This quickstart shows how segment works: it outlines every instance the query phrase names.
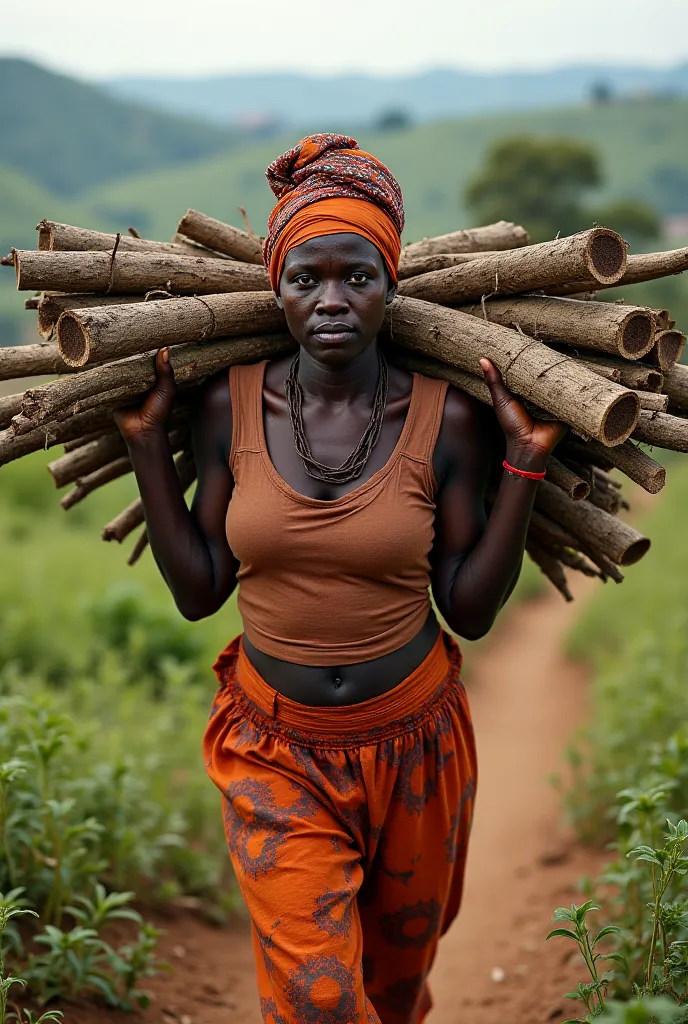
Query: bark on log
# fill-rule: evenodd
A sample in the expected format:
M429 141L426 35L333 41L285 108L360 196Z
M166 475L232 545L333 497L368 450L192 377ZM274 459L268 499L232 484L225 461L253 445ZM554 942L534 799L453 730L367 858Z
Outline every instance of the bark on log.
M517 327L532 337L566 343L581 348L602 351L631 360L642 358L654 347L656 319L648 308L599 302L575 300L545 296L520 296L512 299L490 299L483 304L461 307L463 311L506 327Z
M606 444L617 444L626 439L632 431L639 413L639 402L636 394L602 378L577 362L537 341L510 329L481 321L474 317L430 303L403 297L396 299L387 310L386 321L388 336L393 342L477 375L481 373L479 358L490 357L501 372L507 388L564 422L583 435L597 437Z
M121 233L118 244L116 234L110 234L46 220L41 220L37 226L39 251L103 251L112 252L116 243L118 251L143 252L159 252L183 255L195 254L192 246L178 243L156 241L135 237L128 233ZM212 256L212 253L206 250L206 255Z
M57 344L33 344L24 346L0 347L0 381L16 379L26 377L57 374L70 371L60 355Z
M591 489L589 483L554 457L550 457L547 467L546 479L564 491L573 501L579 501L588 498Z
M400 294L436 302L455 304L474 302L484 296L506 295L535 290L566 282L583 273L596 277L600 282L615 283L622 277L626 264L626 249L621 237L608 229L596 228L582 233L485 257L460 266L432 272L400 282L398 290Z
M592 439L582 449L583 453L587 452L593 457L600 456L606 461L648 492L654 494L662 490L666 482L666 469L629 440L620 445L611 448L602 446L599 442Z
M423 257L439 254L512 249L529 244L528 232L521 226L505 221L500 221L493 224L475 228L455 231L447 234L423 239L405 246L401 254L401 262L418 257Z
M104 431L97 431L64 443L64 454L68 453L82 447L86 444L99 439L101 437L106 433L112 432L111 428Z
M673 329L658 332L655 336L654 347L647 357L647 362L665 372L671 370L680 360L687 337L681 332Z
M71 410L78 410L85 402L107 393L111 396L116 392L118 404L123 404L150 389L155 384L154 351L76 373L25 393L23 405L23 415L37 426ZM246 363L274 357L294 349L296 344L289 335L275 334L210 342L204 345L190 344L176 346L170 350L170 361L178 384L201 380L236 363Z
M178 233L208 248L248 263L262 264L262 249L260 240L246 232L190 208L179 222L177 229Z
M578 548L578 540L556 523L535 509L532 510L529 523L528 532L533 535L540 546L553 546L559 548Z
M58 327L58 344L64 360L73 368L97 362L103 362L149 351L154 347L252 334L263 334L286 330L286 321L271 292L251 292L197 297L175 298L149 302L137 307L121 306L69 311L61 317Z
M557 286L553 286L546 288L550 295L566 295L611 287L630 285L682 273L688 269L688 247L680 249L659 252L629 255L624 275L614 285L604 282L596 282L592 275L581 276L578 280L572 279Z
M652 412L643 410L632 436L634 440L657 447L683 453L688 452L688 419L659 412Z
M37 325L39 335L46 341L51 341L59 318L64 311L74 309L82 309L90 307L102 307L132 303L141 303L145 301L145 295L141 294L127 295L96 295L89 293L66 294L62 293L44 292L40 297L38 308Z
M102 530L102 539L106 541L116 540L120 543L135 529L145 522L142 499L137 498ZM196 467L191 453L187 451L182 451L175 461L176 468L183 493L192 485L196 478Z
M576 360L607 379L611 380L631 389L656 392L662 388L663 378L661 371L654 367L645 364L624 362L620 360L586 353L583 357L575 356Z
M682 410L688 410L688 366L681 364L677 364L671 369L664 373L663 392L667 395L672 406Z
M641 410L666 412L668 407L669 399L666 394L637 390Z
M40 252L15 250L14 255L18 290L56 290L66 292L138 293L142 295L156 288L178 295L271 290L267 269L252 264L197 256L144 252L117 252L114 257L108 252Z
M538 487L535 500L536 508L563 525L565 529L609 558L617 565L625 566L633 564L642 558L650 547L650 540L621 520L606 513L587 501L574 502L558 488L544 480Z
M133 471L133 466L128 456L121 456L98 469L76 479L74 488L61 498L60 504L63 509L67 510L81 501L91 493L102 486Z
M400 280L431 272L465 264L488 255L495 255L494 251L482 251L463 253L439 253L432 255L407 256L406 251L402 249L398 271L398 279Z
M141 532L130 555L127 560L128 566L132 567L137 563L149 544L147 530L144 528Z
M597 578L606 583L606 576L602 571L592 564L577 551L568 547L560 547L553 544L544 539L538 539L533 536L533 541L537 542L537 546L561 562L563 566L578 571L591 578Z
M529 556L566 600L571 603L574 599L569 589L565 572L559 559L541 547L531 539L526 542L526 550Z
M23 396L22 392L17 394L0 397L0 430L9 427L13 417L19 414L21 410Z
M25 299L24 306L25 310L29 311L33 311L38 309L39 299L40 301L40 296L36 295Z
M612 515L616 516L623 504L621 496L619 492L615 490L608 490L601 488L593 487L590 493L589 499L592 504Z
M118 430L60 457L48 464L48 469L53 478L56 488L60 488L96 472L116 460L127 456L127 446ZM172 431L169 436L171 451L176 452L188 443L188 430L184 428Z
M112 413L108 410L97 410L46 423L29 432L18 435L12 427L0 433L0 466L4 465L37 451L50 448L57 444L72 440L85 434L107 429L108 424L112 424Z
M484 380L479 378L472 374L448 365L440 361L400 347L395 345L386 345L385 350L392 362L410 371L426 376L447 381L460 390L465 392L484 404L492 405L492 398L488 387Z

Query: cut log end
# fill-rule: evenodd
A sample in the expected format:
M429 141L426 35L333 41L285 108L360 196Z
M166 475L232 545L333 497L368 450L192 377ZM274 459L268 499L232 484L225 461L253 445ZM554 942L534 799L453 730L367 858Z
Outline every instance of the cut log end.
M661 371L668 372L677 364L681 357L686 339L686 334L674 329L657 332L655 339L654 346L647 359L658 367Z
M650 313L636 312L630 314L621 325L619 333L619 346L620 354L626 358L633 360L640 359L652 349L655 341L655 324L654 319Z
M58 348L63 359L70 367L80 367L85 365L88 361L90 350L89 340L86 333L82 327L68 310L60 316L58 323Z
M50 223L44 219L39 222L36 228L38 235L37 247L39 251L48 251L53 248L52 241L52 229Z
M619 561L619 564L625 567L635 564L643 558L648 551L651 545L651 540L646 537L641 537L633 542L625 551Z
M600 428L599 437L603 444L610 447L620 444L628 438L636 427L640 410L640 405L638 397L635 393L629 392L621 395L611 404L607 410Z
M622 277L626 267L627 257L625 244L618 234L608 229L598 228L592 232L587 248L586 257L586 262L591 273L601 284L615 283Z

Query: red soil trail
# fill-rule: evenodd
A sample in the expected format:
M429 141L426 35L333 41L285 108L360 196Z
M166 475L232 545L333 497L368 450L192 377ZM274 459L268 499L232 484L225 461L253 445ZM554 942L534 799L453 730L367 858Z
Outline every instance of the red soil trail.
M536 1024L562 1021L577 1008L562 996L586 975L571 945L560 939L544 942L554 907L576 901L575 883L583 875L596 873L604 856L579 849L561 829L558 799L546 778L562 767L562 752L570 735L587 714L585 670L568 662L561 653L566 632L591 589L589 580L574 581L576 604L568 605L555 593L507 611L486 648L470 655L469 689L479 748L480 775L464 905L460 916L443 940L430 983L436 1004L427 1024ZM67 1007L66 1024L122 1024L136 1020L159 1024L261 1024L247 923L240 920L228 931L216 930L191 917L157 921L166 931L160 951L175 969L148 984L155 1000L146 1015L109 1013L89 1007Z

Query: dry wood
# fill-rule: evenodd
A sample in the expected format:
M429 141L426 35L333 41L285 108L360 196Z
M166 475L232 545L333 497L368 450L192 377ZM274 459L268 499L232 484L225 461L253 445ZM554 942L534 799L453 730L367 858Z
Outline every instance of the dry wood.
M28 420L38 425L72 409L82 408L84 403L105 393L116 394L118 404L124 404L150 389L155 383L155 352L149 352L76 373L38 388L26 390L22 412ZM254 362L266 358L271 358L295 348L295 343L289 335L275 334L210 342L204 345L190 344L176 346L170 350L170 360L178 384L201 380L236 363Z
M642 391L638 389L637 393L639 398L641 410L666 412L668 407L669 400L668 395L659 393Z
M613 489L608 490L603 488L593 487L590 493L589 501L597 507L613 515L617 515L619 511L626 503L624 503L619 492Z
M67 453L75 450L103 436L104 434L112 432L111 428L104 431L103 430L90 433L83 436L67 442L64 445L64 452Z
M13 417L19 414L21 410L23 396L22 392L17 394L0 397L0 430L10 426Z
M385 345L385 350L392 362L412 372L437 379L446 380L460 390L465 392L484 404L492 405L491 394L487 385L484 380L472 374L448 365L438 360L403 348L395 345Z
M607 357L594 355L586 352L584 357L575 356L577 360L595 372L626 387L647 392L661 390L663 379L661 371L654 367L638 363L631 363Z
M58 251L40 252L14 250L14 256L18 290L56 290L66 292L138 293L144 294L154 289L160 289L178 295L271 290L267 269L252 264L197 256L144 252L117 252L114 257L108 252L64 252Z
M50 462L47 467L58 489L114 461L127 455L127 446L119 431L114 430L85 445Z
M30 311L37 310L40 298L40 296L37 295L26 298L24 304L24 309Z
M134 529L143 524L145 519L142 500L137 498L102 530L102 540L111 541L115 540L121 543ZM183 493L192 485L196 478L196 467L191 453L187 451L182 451L175 461L176 468Z
M606 575L576 550L568 546L558 546L543 538L537 538L533 535L532 539L538 547L561 562L563 566L579 571L588 577L600 579L606 583Z
M238 260L254 264L262 264L262 250L260 240L249 233L192 209L189 209L179 222L177 229L178 233L205 247L233 257Z
M46 423L18 436L12 426L0 434L0 466L4 465L37 451L50 448L57 444L100 430L105 430L112 421L112 412L107 410L97 410Z
M573 502L564 492L547 481L543 481L538 488L535 500L536 508L564 526L569 532L611 559L615 564L625 566L633 564L645 555L650 546L650 540L615 516L611 516L588 501Z
M141 532L127 561L128 566L132 567L137 563L149 544L148 535L145 527Z
M184 255L194 254L193 248L187 244L156 241L135 237L127 233L121 233L117 243L117 234L110 234L46 220L42 220L37 226L39 251L105 251L112 252L116 244L118 251L146 252L153 251ZM210 251L205 254L211 256Z
M569 590L566 576L563 566L558 558L538 545L535 541L529 539L526 544L526 549L529 556L562 595L569 602L573 601L573 596Z
M61 498L60 504L63 509L67 510L81 501L96 489L134 470L129 456L121 456L98 469L76 479L74 488Z
M632 360L640 359L653 348L655 337L655 319L651 310L642 307L542 296L519 296L509 299L491 299L481 304L462 307L462 311L508 327L516 327L532 337L567 343L578 348L598 350Z
M566 423L584 436L596 436L606 444L619 444L632 432L639 413L639 401L635 393L599 376L577 362L518 332L430 303L403 297L395 300L388 309L386 324L388 335L395 343L477 375L482 373L479 362L480 357L489 357L501 372L506 386L513 392Z
M623 273L626 265L626 245L619 235L607 229L597 228L579 234L488 256L461 266L436 271L403 281L399 285L399 294L437 302L455 304L473 302L484 296L506 295L535 290L565 282L584 272L607 282L617 282Z
M633 439L656 447L684 453L688 452L688 419L661 412L652 412L643 410L633 433Z
M672 406L682 410L688 410L688 366L682 364L678 364L664 373L663 392L667 395Z
M254 292L167 299L148 302L142 306L127 306L68 311L61 317L58 328L58 344L65 362L74 367L120 358L148 351L157 346L286 330L285 317L270 292Z
M487 255L494 255L494 252L440 253L429 255L407 256L406 251L402 249L398 270L398 279L400 280L437 270L445 269L467 263Z
M624 474L644 489L650 493L657 493L662 490L666 482L666 469L629 440L620 445L612 447L605 447L592 439L586 445L581 447L582 457L594 458L599 455L610 465Z
M56 344L34 344L22 346L0 347L0 381L16 379L33 376L50 375L67 372L69 369L63 361Z
M548 294L566 295L609 287L635 284L681 273L688 270L688 247L680 249L651 253L629 255L624 275L613 285L606 282L596 281L592 275L581 276L578 280L573 278L556 286L547 287Z
M553 546L557 548L578 548L578 540L560 526L541 513L534 509L531 514L528 531L542 547Z
M550 481L565 492L574 501L586 499L590 493L590 486L587 481L555 458L550 457L547 467L546 479Z
M671 370L680 360L686 340L686 335L675 329L656 332L653 350L647 355L647 361L664 372Z
M401 254L401 263L413 258L430 256L437 254L513 249L527 244L529 240L528 232L521 226L505 221L500 221L493 224L475 228L456 231L443 235L423 239L405 246Z
M38 333L46 341L51 341L59 318L64 311L74 309L82 309L95 306L102 307L132 303L140 303L145 301L145 295L141 294L127 295L95 295L91 293L84 293L70 294L50 292L43 292L39 300L37 322Z

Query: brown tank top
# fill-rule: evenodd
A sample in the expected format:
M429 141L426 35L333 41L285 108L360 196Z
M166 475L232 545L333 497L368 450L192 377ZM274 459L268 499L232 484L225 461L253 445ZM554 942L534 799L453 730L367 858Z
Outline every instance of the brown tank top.
M263 414L263 385L266 362L229 369L233 428L230 464L235 483L226 518L228 544L240 564L238 604L246 636L258 650L285 661L312 666L346 665L374 659L400 648L419 632L429 613L429 556L434 539L435 485L432 457L443 414L447 383L414 374L411 399L402 433L387 463L369 479L345 495L330 501L310 498L295 491L277 472L266 448Z

